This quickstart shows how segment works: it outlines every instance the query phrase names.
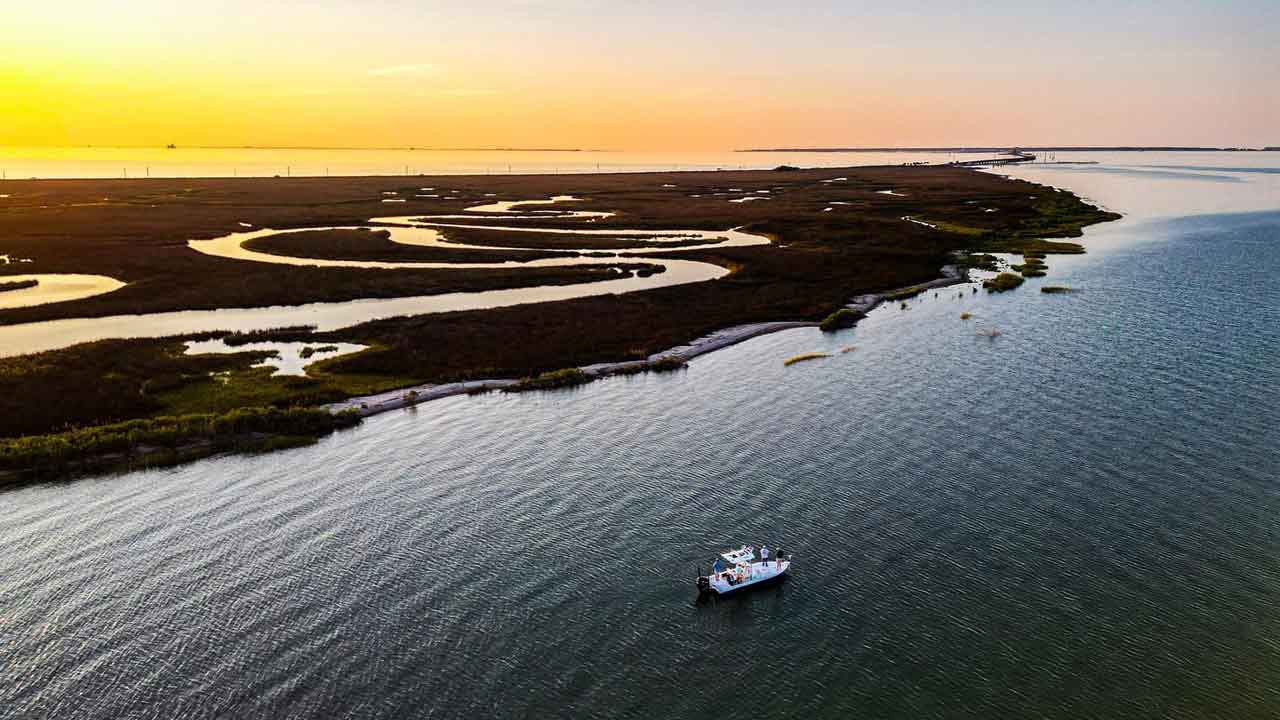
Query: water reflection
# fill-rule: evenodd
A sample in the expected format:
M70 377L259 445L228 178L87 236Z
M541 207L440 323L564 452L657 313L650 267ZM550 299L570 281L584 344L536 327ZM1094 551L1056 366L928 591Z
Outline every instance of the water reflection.
M252 367L274 367L273 376L306 376L305 368L312 363L357 352L368 347L363 345L347 343L283 342L261 342L233 345L228 345L223 339L195 341L186 343L185 355L212 354L234 354L248 352L267 352L272 354Z
M0 290L0 309L22 308L86 298L114 291L124 287L125 283L108 276L80 274L33 274L29 275L0 276L0 285L7 283L24 283L28 281L37 281L35 286L12 290Z

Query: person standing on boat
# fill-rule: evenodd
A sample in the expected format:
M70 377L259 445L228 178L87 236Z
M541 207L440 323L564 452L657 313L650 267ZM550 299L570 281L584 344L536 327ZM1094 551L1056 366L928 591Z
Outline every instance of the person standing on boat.
M721 564L720 559L717 557L713 564L712 569L712 575L719 575L723 568Z
M769 550L766 544L762 544L760 552L761 560L763 563L767 563L769 558Z

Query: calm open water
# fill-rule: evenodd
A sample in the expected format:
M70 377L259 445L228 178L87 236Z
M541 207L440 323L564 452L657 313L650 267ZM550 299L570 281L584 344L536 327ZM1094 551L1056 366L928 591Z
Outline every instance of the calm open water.
M768 336L698 359L683 373L612 379L565 392L452 399L381 417L310 448L5 492L0 502L0 716L34 718L283 717L798 717L953 718L1275 717L1280 708L1280 206L1274 173L1181 156L1170 161L1193 169L1122 167L1019 169L1021 176L1074 188L1128 216L1088 232L1089 255L1050 259L1050 283L1072 285L1076 295L1044 295L1035 279L1014 293L990 297L956 288L876 311L854 331L828 336L806 329ZM795 554L794 577L779 588L705 605L694 604L693 566L723 545L766 540ZM784 368L792 353L849 346L854 351Z

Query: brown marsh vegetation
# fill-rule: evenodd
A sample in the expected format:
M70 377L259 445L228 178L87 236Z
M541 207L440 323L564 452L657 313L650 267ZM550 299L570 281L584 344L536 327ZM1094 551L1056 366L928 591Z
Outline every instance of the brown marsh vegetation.
M107 341L0 361L0 438L37 434L137 418L228 411L237 407L289 408L426 382L502 377L528 377L590 363L639 359L724 327L749 322L829 317L857 294L907 287L935 278L956 251L1045 253L1082 251L1079 245L1042 239L1077 236L1081 226L1113 218L1065 192L954 167L874 167L812 170L663 173L602 175L9 181L23 200L0 209L0 252L35 258L20 271L105 274L130 283L114 293L53 305L0 311L0 324L166 310L262 306L577 282L617 277L611 267L396 270L296 267L210 257L189 249L186 242L256 227L319 228L360 225L380 216L451 213L485 202L576 194L573 209L614 211L618 216L594 221L550 217L521 221L529 226L603 229L743 229L771 236L773 245L653 252L651 256L713 262L732 270L721 280L573 300L381 320L323 334L299 328L271 337L319 344L345 341L370 345L367 351L315 363L304 378L271 378L265 370L251 368L255 354L186 357L177 339ZM450 259L530 256L519 248L618 247L619 238L545 234L512 234L496 239L492 230L465 228L446 233L455 242L511 245L511 251L398 246L376 231L285 232L254 244L265 251L363 259ZM412 191L424 184L457 189L457 198L415 199ZM729 199L768 189L769 201L732 204ZM394 190L410 200L389 210L382 192ZM938 228L902 221L905 214L929 218ZM0 266L0 280L17 269ZM906 196L877 194L890 187Z

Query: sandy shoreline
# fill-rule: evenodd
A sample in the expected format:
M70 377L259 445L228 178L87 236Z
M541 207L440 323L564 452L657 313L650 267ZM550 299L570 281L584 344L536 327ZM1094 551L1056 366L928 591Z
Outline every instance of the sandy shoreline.
M655 363L673 358L686 362L695 358L742 342L755 337L801 327L818 327L817 321L773 321L737 325L713 332L688 343L650 355L647 359L586 365L577 368L591 380L621 374L630 374L647 370ZM505 378L442 383L429 383L366 396L359 396L325 406L331 412L355 411L363 418L452 396L510 389L521 384L521 379ZM942 277L923 283L875 294L865 294L854 297L845 307L863 314L871 311L890 295L910 289L929 290L968 281L967 273L954 264L941 267Z

